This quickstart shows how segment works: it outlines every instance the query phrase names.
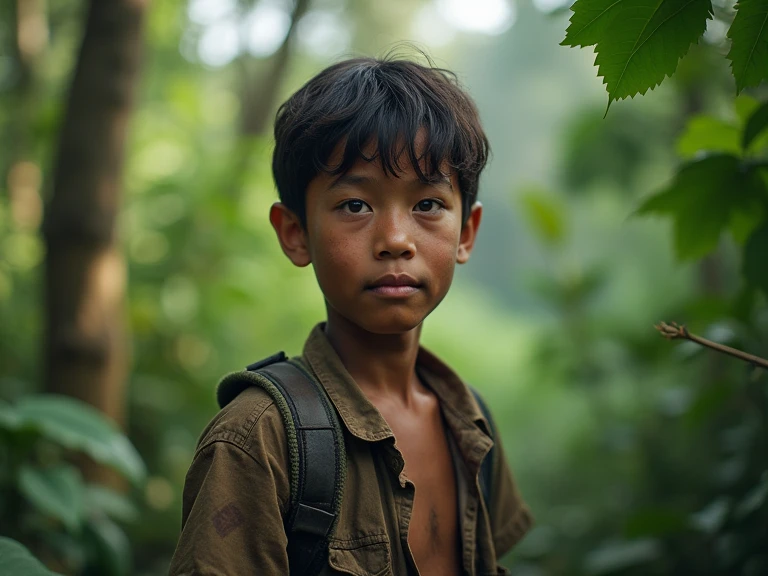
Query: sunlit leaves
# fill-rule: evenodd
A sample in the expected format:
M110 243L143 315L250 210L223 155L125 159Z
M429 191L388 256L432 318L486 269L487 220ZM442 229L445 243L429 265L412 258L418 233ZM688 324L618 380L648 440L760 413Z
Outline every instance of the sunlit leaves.
M706 29L706 22L712 15L711 0L577 0L572 9L574 13L563 44L571 46L596 45L598 74L603 77L611 101L642 94L659 84L665 77L674 73L679 59L686 54L691 44L695 43Z
M755 209L765 196L765 186L753 170L744 170L739 158L731 155L712 155L684 165L667 188L647 201L640 209L640 213L652 213L670 215L674 222L674 241L676 252L681 259L692 259L702 257L715 249L722 233L737 214Z
M688 122L684 131L677 142L677 151L680 156L686 159L692 158L701 151L726 153L737 155L741 152L740 141L740 133L737 126L712 116L701 115L693 118Z
M755 86L768 77L768 0L741 0L737 5L736 15L727 35L732 41L731 48L727 56L731 61L733 74L736 80L737 93L749 86Z

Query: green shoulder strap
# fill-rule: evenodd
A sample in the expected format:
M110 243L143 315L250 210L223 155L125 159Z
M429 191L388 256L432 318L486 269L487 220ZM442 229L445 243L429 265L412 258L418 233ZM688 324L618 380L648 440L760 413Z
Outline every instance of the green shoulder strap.
M288 360L284 353L280 353L250 365L247 371L231 374L222 380L217 390L217 399L221 408L232 401L240 392L251 386L259 386L270 395L281 413L288 438L291 478L291 507L285 518L290 572L292 576L315 576L327 561L328 541L338 522L346 470L346 453L342 431L336 413L323 388L312 379L298 363Z

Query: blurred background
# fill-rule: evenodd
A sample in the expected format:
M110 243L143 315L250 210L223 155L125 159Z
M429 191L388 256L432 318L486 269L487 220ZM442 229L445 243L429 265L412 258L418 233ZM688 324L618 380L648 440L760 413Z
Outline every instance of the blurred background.
M661 320L684 322L696 333L765 356L768 351L767 302L741 282L739 250L727 238L700 261L677 262L670 222L633 214L643 200L667 184L683 159L693 157L704 114L726 127L741 124L759 91L737 98L725 58L725 27L715 20L672 79L642 97L615 103L604 118L607 96L593 66L594 52L560 46L571 13L561 0L93 0L14 0L0 4L0 536L20 541L51 568L64 574L165 575L179 533L182 486L199 434L216 411L215 387L220 376L282 349L296 355L313 325L324 318L323 303L311 269L294 269L281 253L266 215L277 195L271 179L271 124L278 104L326 65L351 55L381 55L403 39L414 43L456 74L477 102L494 154L480 184L485 217L473 260L459 269L450 295L425 323L424 342L485 394L495 414L514 473L538 523L504 563L520 576L621 574L768 574L768 403L765 376L737 360L659 337L652 325ZM86 400L97 409L54 399L42 392Z

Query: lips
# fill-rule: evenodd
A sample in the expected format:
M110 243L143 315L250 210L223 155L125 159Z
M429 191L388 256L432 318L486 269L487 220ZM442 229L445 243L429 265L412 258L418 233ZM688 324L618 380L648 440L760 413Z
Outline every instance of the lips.
M406 274L388 274L381 277L369 285L368 288L373 288L385 286L404 286L419 287L420 283L412 277Z
M406 274L387 274L374 281L374 282L367 286L367 289L377 294L384 296L407 296L419 290L422 285L416 279Z

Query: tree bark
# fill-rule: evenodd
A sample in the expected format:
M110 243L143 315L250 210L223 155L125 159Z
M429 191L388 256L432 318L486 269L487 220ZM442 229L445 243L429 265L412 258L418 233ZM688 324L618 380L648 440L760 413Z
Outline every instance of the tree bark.
M271 117L277 96L290 59L297 24L309 9L310 0L297 0L291 18L291 23L283 43L266 64L266 68L262 74L254 75L248 68L246 59L244 68L241 107L242 112L241 123L241 130L243 135L258 135L264 132L271 123Z
M44 232L46 247L46 289L45 388L48 392L68 395L87 401L121 424L124 420L124 390L129 355L124 306L126 265L117 241L116 222L121 199L121 181L126 132L139 70L142 26L147 0L90 0L84 35L70 90L59 146L53 182L53 193L46 209Z

